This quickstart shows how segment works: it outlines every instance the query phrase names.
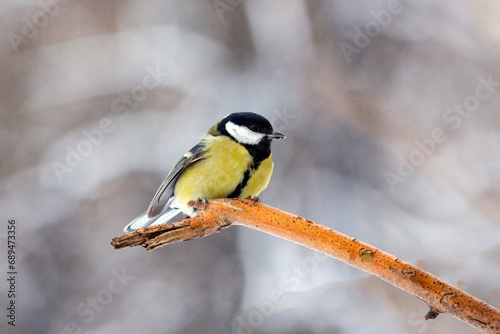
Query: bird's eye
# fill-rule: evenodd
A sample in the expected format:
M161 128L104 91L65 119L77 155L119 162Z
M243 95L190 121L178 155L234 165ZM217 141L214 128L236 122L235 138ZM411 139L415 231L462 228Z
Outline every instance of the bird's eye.
M256 132L258 131L258 126L256 125L251 125L250 128L251 131Z

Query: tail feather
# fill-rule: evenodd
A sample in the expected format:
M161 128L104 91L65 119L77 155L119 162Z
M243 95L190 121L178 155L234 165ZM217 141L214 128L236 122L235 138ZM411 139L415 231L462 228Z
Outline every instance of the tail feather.
M183 211L181 209L169 208L164 213L150 219L147 215L147 211L137 217L124 228L124 232L128 233L143 227L154 225L164 224L169 222Z

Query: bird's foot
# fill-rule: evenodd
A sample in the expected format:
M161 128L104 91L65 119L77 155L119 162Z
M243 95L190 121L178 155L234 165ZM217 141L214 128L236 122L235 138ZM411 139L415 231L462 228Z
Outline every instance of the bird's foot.
M253 196L248 196L247 199L249 199L253 200L253 204L257 203L261 203L260 197L259 199L257 196L251 197Z
M206 210L207 204L207 197L203 196L204 197L199 197L197 198L197 202L202 202L204 210Z

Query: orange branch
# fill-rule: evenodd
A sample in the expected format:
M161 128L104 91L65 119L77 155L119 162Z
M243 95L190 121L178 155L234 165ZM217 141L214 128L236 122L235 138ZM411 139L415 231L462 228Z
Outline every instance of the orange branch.
M115 249L140 245L150 250L170 243L204 237L231 225L241 225L271 234L323 253L374 275L427 302L431 309L424 318L433 319L440 313L447 313L486 333L500 333L500 311L495 308L436 277L375 247L311 221L251 200L233 199L211 200L204 211L200 203L191 203L198 208L198 214L194 217L176 223L146 227L122 236L114 238L111 243Z

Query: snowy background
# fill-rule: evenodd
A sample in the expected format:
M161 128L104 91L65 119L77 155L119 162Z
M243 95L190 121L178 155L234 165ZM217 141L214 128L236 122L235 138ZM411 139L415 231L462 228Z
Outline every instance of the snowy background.
M14 217L17 228L17 327L6 326L7 282L1 279L1 333L398 333L479 333L446 314L426 323L423 318L428 309L423 302L363 272L289 242L251 230L233 227L204 239L170 245L149 253L138 247L114 251L109 243L131 219L143 212L169 169L220 118L233 111L254 111L267 117L288 139L273 144L275 171L268 189L260 196L263 202L310 219L374 245L424 269L500 308L500 130L500 4L494 0L359 1L147 0L136 1L10 0L0 3L0 227L0 267L7 273L7 220Z

